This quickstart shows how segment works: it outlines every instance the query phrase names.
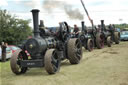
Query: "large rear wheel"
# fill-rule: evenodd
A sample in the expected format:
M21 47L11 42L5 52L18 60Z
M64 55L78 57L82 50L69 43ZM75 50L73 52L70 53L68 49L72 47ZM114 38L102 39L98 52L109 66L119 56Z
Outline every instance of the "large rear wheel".
M28 58L26 53L20 50L16 50L18 51L14 52L11 58L10 63L11 68L12 72L16 74L17 75L25 73L27 71L27 67L21 67L19 63L19 61L23 60L27 60Z
M109 37L111 36L107 37L107 43L108 47L111 47L112 43L111 37Z
M71 64L78 64L80 61L82 57L82 46L80 40L76 38L72 39L71 39L68 41L67 50L68 57Z
M46 71L50 74L54 74L59 71L60 67L61 60L60 59L60 58L57 53L57 50L53 49L48 49L50 50L47 50L44 58L45 58L44 62Z
M119 44L120 38L120 36L119 32L114 32L114 36L115 44Z

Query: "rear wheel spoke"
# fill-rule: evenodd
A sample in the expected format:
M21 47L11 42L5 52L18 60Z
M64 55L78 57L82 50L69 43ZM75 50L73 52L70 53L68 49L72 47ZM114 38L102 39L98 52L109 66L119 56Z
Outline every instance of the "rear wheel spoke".
M81 59L81 55L80 54L76 54L77 58L80 60Z
M58 68L57 69L56 65L53 65L54 72L56 72Z
M81 48L78 48L77 50L77 54L78 52L80 55L81 51Z

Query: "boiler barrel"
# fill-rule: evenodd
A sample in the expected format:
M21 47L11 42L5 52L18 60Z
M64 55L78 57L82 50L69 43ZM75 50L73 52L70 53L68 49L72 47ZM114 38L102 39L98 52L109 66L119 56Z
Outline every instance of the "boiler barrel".
M39 53L40 54L44 52L45 52L48 47L46 40L42 38L32 38L28 40L27 41L25 45L25 47L28 52L28 54L29 52L31 56L40 57Z

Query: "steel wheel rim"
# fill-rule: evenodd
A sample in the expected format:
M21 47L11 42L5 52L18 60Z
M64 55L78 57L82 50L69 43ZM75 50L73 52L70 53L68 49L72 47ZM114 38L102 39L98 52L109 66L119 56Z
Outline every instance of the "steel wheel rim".
M57 72L60 64L60 61L59 56L58 56L56 51L53 51L52 55L51 59L52 57L52 61L51 61L53 68L54 72Z
M100 37L100 44L103 49L104 46L104 40L101 34Z
M89 46L90 46L90 49L92 52L93 48L93 43L91 39Z
M78 39L75 45L75 50L76 56L80 61L82 53L82 48L81 44L79 40Z

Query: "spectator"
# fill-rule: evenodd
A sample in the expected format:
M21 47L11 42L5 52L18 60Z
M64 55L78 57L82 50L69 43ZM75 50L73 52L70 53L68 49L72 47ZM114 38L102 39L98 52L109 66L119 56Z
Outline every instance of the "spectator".
M113 27L110 23L109 28L110 29L108 30L113 31Z
M2 51L2 59L1 59L4 63L6 60L6 53L7 43L2 42L2 47L1 45Z
M113 31L115 31L115 25L113 24L112 23Z
M0 56L2 56L2 52L1 45L0 46Z
M110 24L109 27L109 31L110 31L112 36L114 36L115 27L114 29L115 26ZM112 37L112 40L114 40L114 37Z

